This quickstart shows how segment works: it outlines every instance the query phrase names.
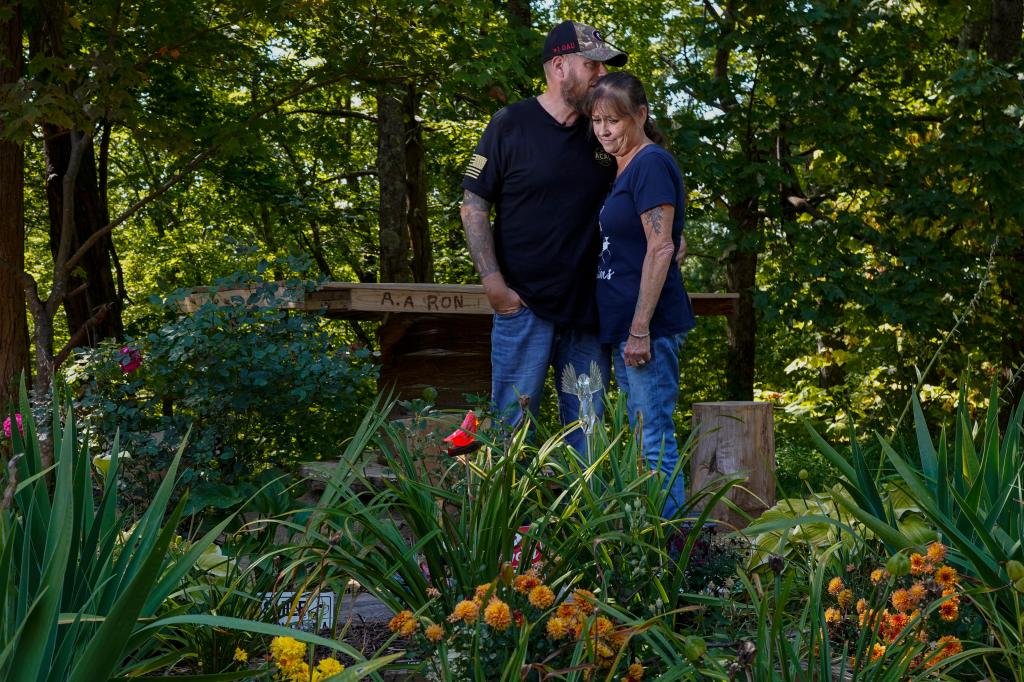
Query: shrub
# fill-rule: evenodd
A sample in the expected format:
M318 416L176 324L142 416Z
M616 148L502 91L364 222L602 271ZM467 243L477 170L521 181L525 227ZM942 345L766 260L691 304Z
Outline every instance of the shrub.
M144 500L171 457L171 447L190 426L194 434L184 459L182 482L192 488L192 502L186 513L209 506L225 508L247 497L257 488L252 481L261 470L334 455L338 444L353 432L364 405L370 401L376 372L367 350L343 346L327 331L319 317L292 313L285 309L290 298L275 286L252 276L217 282L228 287L252 287L252 294L227 306L208 302L191 314L180 314L178 306L186 292L178 291L161 303L172 319L147 336L121 344L108 343L93 349L81 349L68 376L78 390L77 408L104 448L110 448L115 430L120 429L122 447L132 456L133 494ZM284 289L302 295L304 285L292 282Z

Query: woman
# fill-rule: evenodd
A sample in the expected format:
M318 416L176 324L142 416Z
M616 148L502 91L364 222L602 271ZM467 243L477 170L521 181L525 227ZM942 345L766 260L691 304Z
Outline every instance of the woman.
M652 469L664 472L669 495L662 513L665 518L674 518L685 499L683 472L676 472L679 454L672 417L679 391L679 350L696 321L678 269L673 263L676 250L686 245L682 235L685 200L682 176L671 154L660 145L664 140L651 121L648 101L642 83L629 72L615 72L600 79L589 96L588 109L596 139L617 162L617 175L600 214L602 245L596 278L601 342L613 344L612 357L616 380L627 401L631 426L636 430L640 423L643 453Z

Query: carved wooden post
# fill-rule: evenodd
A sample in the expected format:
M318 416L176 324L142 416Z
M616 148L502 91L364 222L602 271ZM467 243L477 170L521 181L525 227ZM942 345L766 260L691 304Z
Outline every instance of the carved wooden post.
M692 426L697 438L691 461L691 490L697 491L721 476L744 472L748 480L727 492L728 499L752 516L756 516L775 503L775 457L772 404L764 402L726 401L693 404ZM745 527L748 523L740 515L721 504L711 513L711 518L737 528Z

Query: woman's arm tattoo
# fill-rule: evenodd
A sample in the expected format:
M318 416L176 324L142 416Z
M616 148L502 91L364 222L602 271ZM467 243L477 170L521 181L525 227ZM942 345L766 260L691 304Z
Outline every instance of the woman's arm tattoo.
M643 224L653 231L655 235L660 235L662 230L663 216L663 211L662 206L659 205L641 214L641 220Z

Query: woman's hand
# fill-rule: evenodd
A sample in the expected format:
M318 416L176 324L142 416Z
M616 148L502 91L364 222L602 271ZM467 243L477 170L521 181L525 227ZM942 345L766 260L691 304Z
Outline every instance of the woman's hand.
M651 360L651 339L649 335L639 338L630 334L625 345L623 353L625 364L629 367L641 367Z

